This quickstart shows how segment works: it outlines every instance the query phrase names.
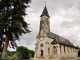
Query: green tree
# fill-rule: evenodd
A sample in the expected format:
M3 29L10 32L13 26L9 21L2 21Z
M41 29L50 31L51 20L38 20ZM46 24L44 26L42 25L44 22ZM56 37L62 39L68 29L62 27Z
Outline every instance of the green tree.
M29 33L30 31L28 27L29 24L25 22L24 18L22 17L28 14L25 13L25 8L29 7L28 3L30 3L30 0L1 0L0 3L0 31L4 33L6 37L5 39L4 50L3 48L3 53L2 57L7 50L7 47L10 40L11 42L11 44L14 49L15 45L17 47L16 43L13 41L18 40L19 40L19 35L20 37L23 33L26 34L24 33Z
M1 58L1 54L3 50L3 47L1 45L2 45L2 41L0 41L0 58Z
M4 35L1 31L0 29L0 52L4 51L3 50L4 43L3 45L3 43L5 39L3 36Z
M78 55L80 58L80 49L79 47Z
M2 46L1 48L0 46L0 52L4 51L3 50Z
M30 58L33 58L34 56L34 51L32 50L31 49L29 55L30 53Z
M0 53L1 51L2 53L3 49L1 45L2 45L2 41L0 41Z
M28 48L27 47L19 46L16 51L17 53L21 53L22 57L21 55L21 59L29 59L30 58L29 54L30 52Z

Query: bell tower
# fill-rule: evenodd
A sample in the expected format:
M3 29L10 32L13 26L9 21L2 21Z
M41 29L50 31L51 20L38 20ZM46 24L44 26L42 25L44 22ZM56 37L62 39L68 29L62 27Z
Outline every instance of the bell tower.
M40 26L39 33L39 37L43 37L44 35L44 33L50 34L50 24L49 20L50 16L49 17L48 11L46 7L46 4L44 8L44 9L40 17Z
M48 41L47 37L48 39L48 35L46 34L50 34L50 20L49 22L50 15L49 17L48 11L46 5L45 6L41 15L40 16L40 23L39 32L36 38L37 38L37 41L35 51L35 57L46 57L48 54L48 49L49 51L47 44L46 44ZM52 41L53 41L53 40L52 39ZM48 44L49 44L49 43L48 42Z

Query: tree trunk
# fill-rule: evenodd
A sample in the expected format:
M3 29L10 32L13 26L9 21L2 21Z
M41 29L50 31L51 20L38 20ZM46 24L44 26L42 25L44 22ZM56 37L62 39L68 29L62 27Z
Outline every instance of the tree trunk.
M10 35L6 34L5 43L4 45L2 57L3 57L7 50L8 45L9 41L8 36Z

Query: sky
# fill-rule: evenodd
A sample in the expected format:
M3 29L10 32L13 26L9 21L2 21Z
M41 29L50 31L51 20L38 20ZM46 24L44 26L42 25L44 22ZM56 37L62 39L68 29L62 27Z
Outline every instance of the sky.
M29 48L27 49L35 50L35 45L37 40L36 39L37 34L38 36L39 31L40 19L40 15L41 15L43 10L45 6L45 1L46 1L46 5L48 12L50 16L50 31L58 35L67 39L76 46L79 46L80 48L80 0L33 0L32 1L29 5L31 6L27 8L26 11L27 14L29 14L25 16L24 19L26 22L30 24L29 27L29 29L33 32L25 34L24 33L21 37L20 35L20 41L16 41L17 45L19 46L23 46ZM10 48L7 49L10 51L16 51L16 49Z

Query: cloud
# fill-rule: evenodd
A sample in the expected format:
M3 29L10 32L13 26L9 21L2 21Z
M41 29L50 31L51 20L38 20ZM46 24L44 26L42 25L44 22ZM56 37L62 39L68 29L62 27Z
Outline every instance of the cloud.
M58 35L59 35L65 38L70 40L75 46L76 45L80 46L79 41L80 43L80 37L79 39L80 33L79 34L80 30L80 0L46 0L47 3L46 4L48 11L48 12L50 16L50 31L57 34ZM26 9L26 13L29 14L24 17L24 18L27 23L30 23L29 28L32 32L28 34L23 34L23 35L20 40L20 42L17 41L17 45L20 46L22 45L29 48L30 49L35 50L35 46L37 39L36 41L36 37L39 32L40 17L40 15L41 15L45 5L45 0L32 0L32 3L31 3L29 8ZM76 41L73 43L74 39ZM78 39L75 38L79 37L78 38Z

